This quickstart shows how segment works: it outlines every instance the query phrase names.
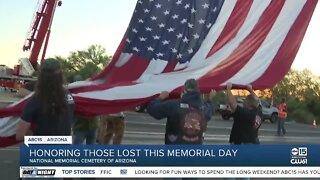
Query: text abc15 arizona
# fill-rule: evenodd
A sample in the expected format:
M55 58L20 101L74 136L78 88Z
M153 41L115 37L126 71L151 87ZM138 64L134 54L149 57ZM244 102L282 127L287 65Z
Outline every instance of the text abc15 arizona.
M33 176L31 177L38 176L54 176L56 172L56 170L54 169L23 169L22 174L23 177L28 177Z
M307 147L300 147L296 148L292 148L291 151L291 158L290 163L293 164L307 164L307 161L308 151Z

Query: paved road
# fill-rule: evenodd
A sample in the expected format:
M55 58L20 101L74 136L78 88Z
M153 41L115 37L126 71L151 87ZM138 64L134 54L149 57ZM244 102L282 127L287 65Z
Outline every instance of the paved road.
M123 144L163 144L165 124L165 120L156 121L146 114L142 113L126 112L126 129ZM287 131L287 135L282 137L275 136L276 132L276 125L265 121L260 129L260 141L264 144L320 144L320 129L313 129L311 125L292 124L286 124ZM10 147L5 149L0 149L0 179L7 180L18 179L19 151L18 147ZM218 117L214 117L208 124L208 129L205 138L205 144L228 144L228 140L230 131L231 130L232 120L222 120Z
M0 107L4 105L2 104L5 104L15 102L21 99L21 97L18 97L14 94L16 93L12 93L7 91L5 92L0 92Z
M129 144L163 144L164 140L165 120L158 121L153 119L149 116L145 114L129 112L128 111L126 121L127 123L125 136L124 143ZM320 129L313 129L311 125L307 125L295 124L291 123L286 125L287 131L288 131L286 136L276 136L276 124L272 124L267 121L262 124L260 128L260 139L261 143L266 144L315 144L320 143ZM232 120L221 120L221 117L215 116L208 124L207 132L205 138L205 144L228 144L229 135L231 130Z

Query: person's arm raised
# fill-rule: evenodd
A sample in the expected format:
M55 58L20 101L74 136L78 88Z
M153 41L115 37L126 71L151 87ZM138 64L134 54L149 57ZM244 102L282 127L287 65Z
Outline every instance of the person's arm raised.
M236 112L235 111L237 107L237 103L236 100L231 91L232 87L232 83L228 82L230 83L227 83L227 88L226 93L227 91L227 96L228 104L230 105L232 112Z
M255 93L253 89L251 84L250 84L246 86L246 88L255 99L257 101L259 101L259 99L257 95Z
M162 91L159 96L159 97L152 101L148 104L147 111L149 114L150 115L156 119L160 120L160 119L168 117L168 116L170 109L168 102L165 102L163 101L169 97L169 92L165 91Z

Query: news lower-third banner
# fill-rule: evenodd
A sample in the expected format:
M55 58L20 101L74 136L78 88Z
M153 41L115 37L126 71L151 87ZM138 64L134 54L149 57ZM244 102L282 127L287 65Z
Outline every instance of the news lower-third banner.
M29 147L25 145L21 145L20 150L20 166L107 166L111 167L118 166L320 166L320 145L88 145L29 145Z
M38 137L31 142L25 139L25 144L20 146L20 177L59 177L74 178L85 177L89 178L102 177L141 177L148 178L171 177L201 177L205 178L216 177L307 177L320 177L320 144L314 145L295 144L289 145L179 145L72 145L71 137L64 138L59 136L56 140L52 137ZM63 140L59 142L59 138Z

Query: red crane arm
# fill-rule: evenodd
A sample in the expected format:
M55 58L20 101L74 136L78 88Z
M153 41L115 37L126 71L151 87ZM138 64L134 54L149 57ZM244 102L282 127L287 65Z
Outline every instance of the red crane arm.
M45 47L43 48L42 61L44 58L48 41L50 35L50 31L51 25L53 18L55 9L57 5L61 6L61 1L57 0L39 0L38 9L35 14L35 16L33 21L28 32L28 34L24 44L23 49L25 51L27 51L31 49L31 53L29 59L29 60L33 66L34 67L36 67L38 58L39 55L42 47L45 40L46 38Z

